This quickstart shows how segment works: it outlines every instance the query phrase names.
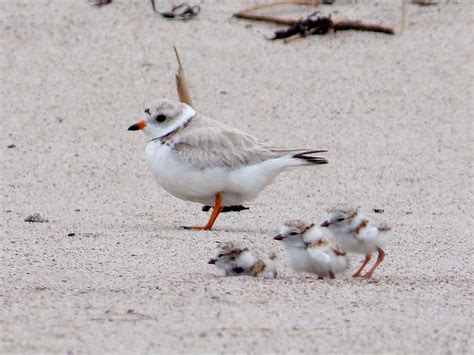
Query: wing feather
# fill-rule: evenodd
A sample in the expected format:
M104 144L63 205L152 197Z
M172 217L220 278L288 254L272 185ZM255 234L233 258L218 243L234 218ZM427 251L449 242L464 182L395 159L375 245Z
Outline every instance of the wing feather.
M233 169L252 164L264 161L268 159L278 157L279 154L273 152L250 136L233 129L223 129L220 127L211 127L207 126L198 128L189 132L189 134L183 134L175 144L174 147L175 154L183 161L197 169L202 170L216 168L228 168Z
M270 147L251 136L239 130L208 118L200 115L193 120L193 121L179 136L173 143L173 148L175 156L184 163L198 170L203 170L217 168L237 169L238 168L291 154L295 152L305 152L305 149L290 149Z

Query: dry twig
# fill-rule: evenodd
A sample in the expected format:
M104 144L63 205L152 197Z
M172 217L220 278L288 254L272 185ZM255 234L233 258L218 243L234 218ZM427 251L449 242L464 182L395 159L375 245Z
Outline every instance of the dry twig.
M155 1L156 0L151 0L152 8L154 12L158 12L156 8Z
M176 79L176 83L177 91L179 98L180 101L187 104L192 107L193 105L191 94L185 79L184 70L176 47L173 47L174 49L179 66L178 71L175 77Z
M298 21L291 19L284 19L276 17L256 14L251 14L253 11L265 8L281 5L296 5L317 6L320 2L317 0L283 0L279 1L253 5L246 8L238 12L233 14L234 17L239 18L272 23L291 26L295 24Z

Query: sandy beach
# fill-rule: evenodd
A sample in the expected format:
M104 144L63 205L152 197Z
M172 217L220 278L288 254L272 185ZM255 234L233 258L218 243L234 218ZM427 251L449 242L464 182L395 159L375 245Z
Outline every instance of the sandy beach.
M463 354L474 353L473 250L473 132L473 2L440 0L437 6L406 5L405 26L401 34L401 4L397 1L336 1L335 5L318 7L325 14L394 26L396 36L351 31L306 38L288 44L266 40L278 26L235 19L231 14L254 2L237 0L200 0L201 14L189 21L168 21L153 12L148 0L117 0L99 9L84 1L2 0L0 4L1 191L0 353L119 354L292 353L378 354L382 353ZM140 117L146 103L156 98L177 99L174 78L177 66L172 46L178 46L198 112L239 128L273 145L327 149L328 165L286 171L251 204L248 211L222 214L211 232L182 231L178 226L204 224L210 215L200 205L176 199L157 185L144 161L145 136L126 129ZM331 281L290 271L282 245L272 239L283 222L294 217L321 224L328 208L342 203L369 212L369 216L392 225L396 239L386 248L387 257L370 282L352 279L351 272L362 262L364 256L351 256L351 270ZM276 252L280 276L273 281L246 277L226 277L207 260L215 253L216 241L235 241L264 253ZM268 11L276 15L299 19L315 9L290 6ZM27 223L25 217L39 212L47 223ZM156 1L159 10L169 10L173 1Z

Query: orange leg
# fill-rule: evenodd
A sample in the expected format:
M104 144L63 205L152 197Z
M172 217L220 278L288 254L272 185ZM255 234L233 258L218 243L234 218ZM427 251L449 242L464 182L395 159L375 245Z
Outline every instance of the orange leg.
M371 255L366 255L365 259L363 263L359 269L356 272L353 276L354 278L358 278L361 277L362 270L364 269L367 264L371 259Z
M211 230L214 223L223 208L222 203L222 197L221 193L217 193L215 197L215 203L213 211L209 219L209 220L205 226L185 226L181 227L184 229L193 230Z
M385 256L385 255L384 251L380 248L377 248L378 254L377 260L376 262L370 270L362 277L368 280L370 279L372 275L375 270L383 260Z

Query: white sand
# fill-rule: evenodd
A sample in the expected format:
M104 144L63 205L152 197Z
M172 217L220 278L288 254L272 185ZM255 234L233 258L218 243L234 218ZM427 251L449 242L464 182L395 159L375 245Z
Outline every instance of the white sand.
M395 36L350 32L310 38L287 45L263 39L277 26L232 19L230 14L250 3L243 1L202 1L202 14L187 23L165 21L152 12L148 0L119 0L99 10L82 1L27 1L1 0L0 5L1 131L1 196L0 229L2 244L0 302L0 353L215 353L219 352L422 353L473 353L473 318L472 159L473 5L467 0L427 7L408 5L405 33ZM161 97L175 98L173 43L179 47L198 110L279 145L329 149L329 166L300 169L283 174L245 212L221 215L213 232L180 231L179 224L203 224L209 216L197 205L175 199L156 186L144 162L144 136L126 130L150 99ZM349 273L332 282L292 273L287 267L281 246L271 238L285 219L297 217L321 223L328 207L342 202L365 209L383 208L381 219L392 223L397 239L387 248L388 256L370 283L352 280ZM278 253L282 278L269 281L247 278L225 278L208 262L217 241L238 240L245 245ZM400 6L397 1L338 1L334 15L399 26ZM39 211L50 223L24 223L25 216ZM311 10L295 9L287 15L295 18ZM156 2L160 9L170 9L172 1ZM353 258L353 271L363 257Z

